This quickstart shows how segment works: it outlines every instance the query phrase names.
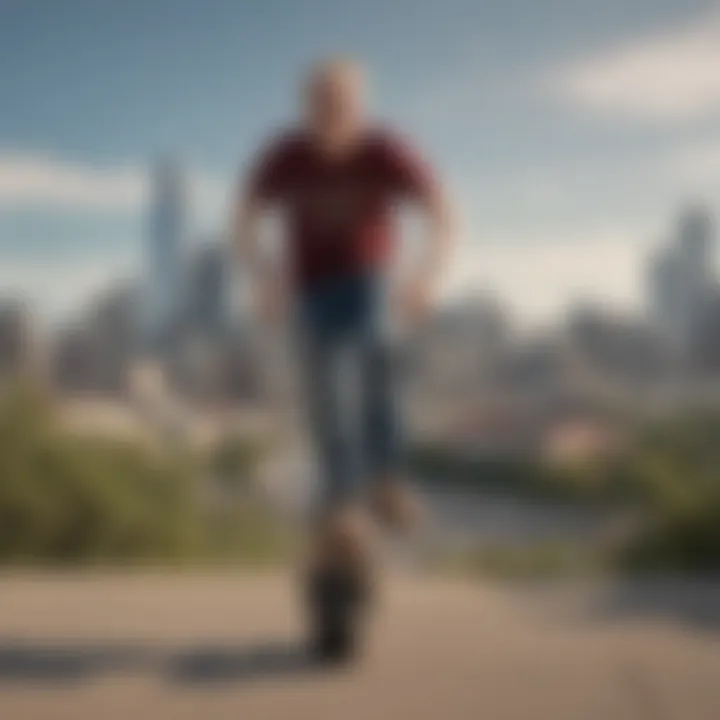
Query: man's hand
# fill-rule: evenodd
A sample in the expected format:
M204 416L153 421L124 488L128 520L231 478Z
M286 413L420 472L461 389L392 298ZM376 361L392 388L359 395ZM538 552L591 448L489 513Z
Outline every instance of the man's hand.
M290 301L290 290L286 278L280 273L273 273L265 277L256 289L254 310L261 321L271 326L279 324L284 320L288 313Z
M394 305L401 320L412 326L422 323L428 316L432 310L434 300L432 287L432 283L424 277L419 277L405 282L400 285L394 300Z
M258 235L258 222L263 209L261 202L251 194L241 195L235 209L231 231L231 238L241 264L253 285L251 296L252 310L261 321L268 325L274 325L282 321L288 310L290 294L290 287L280 262L268 262L260 246L260 239Z
M435 292L454 232L452 212L446 197L438 189L427 196L423 203L429 226L426 251L422 260L409 279L401 283L394 303L401 320L411 325L415 325L424 321L432 310L435 299Z

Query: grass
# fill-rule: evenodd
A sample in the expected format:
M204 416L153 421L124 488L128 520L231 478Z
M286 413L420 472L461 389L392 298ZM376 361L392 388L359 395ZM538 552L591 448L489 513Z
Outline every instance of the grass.
M566 541L544 541L530 545L516 545L504 543L486 543L462 550L451 551L435 558L435 565L443 572L508 580L555 579L603 574L612 569L611 557L597 546L582 546Z

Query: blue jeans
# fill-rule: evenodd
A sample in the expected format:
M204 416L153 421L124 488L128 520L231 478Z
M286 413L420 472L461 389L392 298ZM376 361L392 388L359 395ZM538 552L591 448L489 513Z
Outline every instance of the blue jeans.
M322 503L326 507L352 501L362 494L369 481L379 481L398 475L401 463L401 447L396 379L396 359L393 345L386 330L387 323L384 284L382 278L375 276L358 276L331 281L305 295L299 303L299 327L309 424L321 475Z

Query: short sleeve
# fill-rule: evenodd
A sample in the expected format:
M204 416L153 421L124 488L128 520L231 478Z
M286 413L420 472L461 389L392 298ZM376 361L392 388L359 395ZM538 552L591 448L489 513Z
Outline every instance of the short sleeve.
M250 170L247 185L247 190L252 197L265 201L271 201L280 199L286 188L290 162L288 144L286 140L280 138L268 143L255 160Z
M434 173L429 163L421 156L419 152L403 139L392 135L384 135L381 141L383 164L391 188L398 196L420 201L430 198L436 190L436 181Z

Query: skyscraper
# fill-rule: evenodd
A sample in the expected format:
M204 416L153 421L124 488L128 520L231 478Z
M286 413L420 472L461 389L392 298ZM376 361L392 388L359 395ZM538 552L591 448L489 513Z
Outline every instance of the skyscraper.
M187 231L187 196L186 179L179 164L174 160L166 159L156 165L153 176L148 249L148 264L146 308L147 331L151 343L162 343L170 336L182 310L183 298L184 257Z
M228 255L227 243L223 239L204 243L194 254L190 260L187 271L186 311L185 316L186 324L195 331L200 331L208 336L219 337L228 327L230 308L230 259Z
M681 214L671 243L660 250L652 260L649 271L650 304L656 327L680 349L687 348L694 338L708 302L714 293L717 280L715 261L716 248L714 224L711 213L703 206L697 205L688 208Z
M715 247L714 224L713 218L709 209L701 205L688 206L681 215L678 224L678 244L683 253L699 275L705 275L711 272L710 266L713 261L713 255Z
M676 247L660 247L650 260L647 277L650 311L653 324L662 334L666 339L676 341L682 328L683 320L680 313L680 275Z
M15 300L4 299L0 301L0 384L10 378L14 380L20 377L32 376L37 378L44 369L44 353L40 343L42 339L34 318L27 307Z

